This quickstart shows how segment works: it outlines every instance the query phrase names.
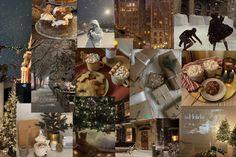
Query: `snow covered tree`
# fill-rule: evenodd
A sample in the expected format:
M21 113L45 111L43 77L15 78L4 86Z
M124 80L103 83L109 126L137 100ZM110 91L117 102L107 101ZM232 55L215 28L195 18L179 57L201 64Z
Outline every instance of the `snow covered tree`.
M115 102L113 97L78 97L77 100L75 107L73 118L74 126L80 130L87 129L94 129L98 131L102 131L107 132L114 131L115 123Z
M219 128L217 131L216 137L218 141L225 142L229 140L230 134L230 127L227 119L223 119L225 120L222 120Z
M89 131L83 132L86 129L92 129L97 130L98 133L100 131L108 133L115 131L115 102L114 97L77 97L73 116L73 121L74 129L76 136L76 144L74 148L74 154L80 154L79 156L93 157L96 156L99 151L96 147L92 145L87 142L87 132Z
M1 150L4 156L8 156L8 155L12 157L16 156L16 110L17 98L15 90L15 85L14 85L10 94L9 98L4 107L5 111L3 116L0 120L0 152Z

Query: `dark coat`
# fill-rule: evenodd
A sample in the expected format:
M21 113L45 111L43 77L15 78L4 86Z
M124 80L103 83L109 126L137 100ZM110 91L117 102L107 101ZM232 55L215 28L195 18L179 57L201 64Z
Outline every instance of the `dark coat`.
M212 18L210 21L208 32L209 37L209 41L212 45L213 44L217 42L219 42L227 37L232 34L233 30L233 28L232 28L226 24L223 23L224 17L220 16L220 18L216 17Z

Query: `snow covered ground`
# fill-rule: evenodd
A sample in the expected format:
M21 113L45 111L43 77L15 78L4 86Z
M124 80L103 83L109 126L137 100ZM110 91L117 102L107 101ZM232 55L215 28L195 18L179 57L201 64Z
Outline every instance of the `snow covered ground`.
M104 35L101 42L101 48L110 48L114 47L114 40L115 36L114 33L108 33L104 32ZM83 35L79 35L77 38L77 48L87 48L85 47L88 39L87 34L81 34Z
M116 157L152 157L152 151L150 150L136 150L131 153L133 154L125 153L116 153Z
M190 48L187 50L213 50L213 47L208 40L208 35L207 37L208 29L208 25L210 17L206 17L200 16L191 15L189 18L189 23L187 18L186 15L180 14L176 14L175 17L174 37L174 48L176 49L180 49L179 45L178 47L179 41L179 36L183 31L187 29L192 29L194 26L197 30L196 35L199 37L203 44L202 45L198 42L196 43ZM231 51L236 50L236 30L234 27L234 32L227 38L226 39L228 43L229 49ZM221 43L217 43L216 48L216 50L225 51L225 47L222 41ZM224 22L232 27L232 20L226 17L224 21ZM183 48L183 44L182 46L181 50Z

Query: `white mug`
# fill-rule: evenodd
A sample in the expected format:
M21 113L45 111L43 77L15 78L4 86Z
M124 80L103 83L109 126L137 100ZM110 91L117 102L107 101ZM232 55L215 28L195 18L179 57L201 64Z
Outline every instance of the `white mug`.
M129 85L129 80L126 78L121 79L116 77L112 75L111 78L112 82L116 85L123 85L124 87L128 87Z

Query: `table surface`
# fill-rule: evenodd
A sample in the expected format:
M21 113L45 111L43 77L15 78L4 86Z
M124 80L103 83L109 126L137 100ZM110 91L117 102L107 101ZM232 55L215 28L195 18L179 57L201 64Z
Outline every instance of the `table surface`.
M105 65L103 65L105 66L96 72L99 72L103 74L104 74L109 83L109 87L108 92L106 95L107 96L114 96L116 99L116 101L125 100L127 100L129 96L129 88L123 87L125 86L120 86L116 85L113 83L112 82L110 74L108 74L111 68ZM77 64L75 71L77 76L88 71L87 67L85 63L83 63L82 59L79 58L78 57L76 62ZM104 57L105 52L102 50L95 52L99 54L101 58ZM118 50L117 55L124 56L124 57L126 56L119 51ZM89 52L84 51L87 53ZM79 53L81 52L76 52ZM92 50L94 50L93 48Z
M231 98L227 100L222 102L223 101L215 102L205 102L207 103L201 102L197 100L184 88L182 88L182 106L236 106L236 95L234 94Z

